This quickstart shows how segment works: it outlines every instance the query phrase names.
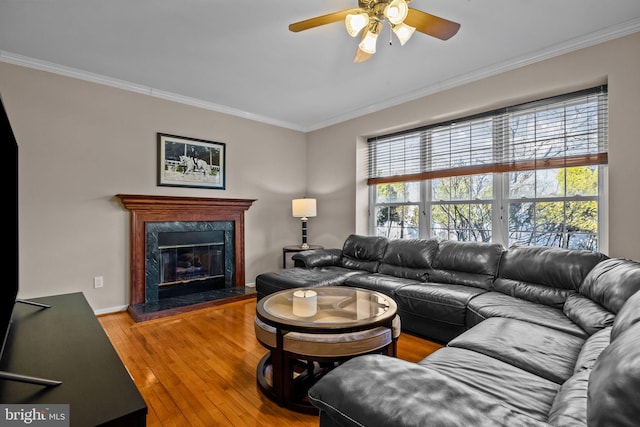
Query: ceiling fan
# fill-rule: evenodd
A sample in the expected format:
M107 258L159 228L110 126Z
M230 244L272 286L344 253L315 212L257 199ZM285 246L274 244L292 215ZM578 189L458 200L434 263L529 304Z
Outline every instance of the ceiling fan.
M362 31L361 41L355 55L354 62L362 62L370 58L376 51L376 42L384 22L387 22L403 46L416 30L420 32L446 41L458 32L460 24L448 20L407 6L413 0L358 0L359 7L340 11L297 22L289 25L289 31L297 32L344 20L347 31L353 38Z

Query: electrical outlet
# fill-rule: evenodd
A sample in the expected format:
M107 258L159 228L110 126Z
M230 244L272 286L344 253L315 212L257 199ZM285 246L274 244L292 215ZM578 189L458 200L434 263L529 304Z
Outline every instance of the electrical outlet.
M104 284L104 280L103 276L97 276L95 277L94 278L94 288L102 288Z

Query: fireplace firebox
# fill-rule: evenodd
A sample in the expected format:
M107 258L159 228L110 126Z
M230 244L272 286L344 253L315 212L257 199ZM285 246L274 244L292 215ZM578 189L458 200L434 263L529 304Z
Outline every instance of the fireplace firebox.
M147 320L217 304L221 302L208 299L208 294L224 292L226 301L255 297L255 291L247 292L245 286L244 241L244 213L255 200L249 199L232 199L116 194L130 214L130 234L131 256L130 301L128 311L135 321ZM175 299L182 300L177 306L172 303ZM185 295L199 297L187 299Z
M212 289L224 287L225 258L224 253L225 244L224 239L224 231L212 231L162 232L158 234L159 266L158 270L159 274L159 298L181 295L205 289Z
M234 225L232 221L181 221L177 222L155 222L147 223L145 229L146 244L145 281L145 304L154 303L164 298L173 297L228 287L235 287Z

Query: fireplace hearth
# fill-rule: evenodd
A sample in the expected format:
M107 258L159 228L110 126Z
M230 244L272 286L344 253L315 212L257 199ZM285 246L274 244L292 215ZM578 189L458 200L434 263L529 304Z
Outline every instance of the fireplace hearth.
M131 213L131 255L130 304L128 310L135 321L147 320L233 300L255 297L255 290L245 287L244 262L244 213L255 200L133 195L120 194L116 196Z

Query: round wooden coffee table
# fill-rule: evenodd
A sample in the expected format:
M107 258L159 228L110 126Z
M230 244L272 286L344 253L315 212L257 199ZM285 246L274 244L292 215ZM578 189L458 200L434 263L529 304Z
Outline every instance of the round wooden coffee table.
M389 297L381 293L368 290L343 286L288 289L268 295L259 301L256 308L255 330L258 341L269 351L259 363L256 372L258 386L264 394L282 406L302 412L317 413L317 409L309 403L307 395L308 389L327 372L340 363L355 356L370 353L384 353L395 357L400 328L396 302ZM301 296L310 289L315 294L313 304L306 300L294 310L294 295Z

